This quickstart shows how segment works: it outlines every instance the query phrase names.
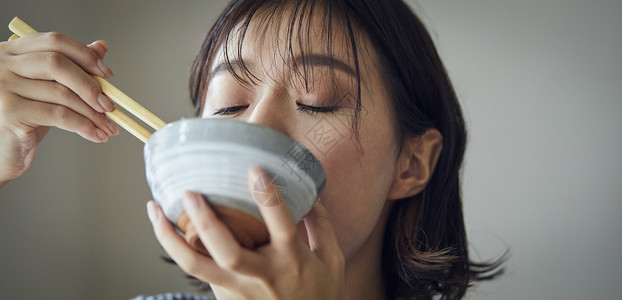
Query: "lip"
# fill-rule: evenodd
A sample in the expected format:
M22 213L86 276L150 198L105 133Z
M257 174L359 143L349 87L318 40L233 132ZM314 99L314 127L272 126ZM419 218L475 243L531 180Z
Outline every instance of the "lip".
M324 171L318 160L307 149L290 137L264 126L228 119L213 119L191 118L173 122L153 134L144 146L144 154L147 179L155 200L161 205L167 218L175 224L183 209L181 198L185 191L189 190L205 194L212 203L241 210L262 220L261 216L252 198L247 176L249 168L259 166L279 180L274 182L298 222L311 208L325 184L326 180Z

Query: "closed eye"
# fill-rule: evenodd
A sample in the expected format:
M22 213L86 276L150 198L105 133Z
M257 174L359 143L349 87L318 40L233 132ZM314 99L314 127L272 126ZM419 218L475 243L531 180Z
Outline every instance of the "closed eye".
M214 111L213 114L214 115L219 115L223 116L227 115L231 115L235 114L248 107L248 105L244 105L246 106L235 106L222 108Z
M299 111L308 113L314 115L320 113L331 113L336 111L340 108L337 106L322 106L320 107L316 106L312 106L299 103L297 103L298 107L297 110Z

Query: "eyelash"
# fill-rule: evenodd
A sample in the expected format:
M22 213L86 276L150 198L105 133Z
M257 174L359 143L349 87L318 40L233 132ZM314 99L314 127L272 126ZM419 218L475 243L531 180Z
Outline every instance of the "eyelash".
M234 106L232 107L227 107L216 110L213 114L214 115L219 115L223 116L227 115L231 115L235 114L243 109L247 108L249 106Z
M297 110L303 112L308 113L312 115L315 115L319 113L331 113L335 112L340 108L336 106L325 106L321 107L311 106L299 103L297 103L298 107Z
M321 107L313 106L297 103L298 107L297 106L297 111L299 111L314 115L321 113L332 113L338 110L340 107L332 106L327 106ZM243 109L247 108L249 106L234 106L230 107L227 107L216 110L212 115L219 115L223 116L236 114Z

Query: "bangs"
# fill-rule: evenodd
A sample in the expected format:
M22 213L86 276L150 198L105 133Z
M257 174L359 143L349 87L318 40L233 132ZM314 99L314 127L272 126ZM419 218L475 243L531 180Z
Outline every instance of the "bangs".
M211 73L217 56L222 50L222 56L217 63L225 68L236 80L245 85L255 85L262 82L255 69L246 64L242 56L242 52L245 42L260 46L256 49L268 49L270 55L267 61L273 65L265 66L265 61L261 62L263 67L278 67L293 74L289 79L294 83L303 86L308 91L314 80L312 61L318 54L326 58L330 78L329 82L335 82L335 53L338 49L345 52L347 60L353 64L356 98L352 123L353 132L357 135L358 122L361 109L361 81L359 59L355 34L347 6L338 1L296 0L292 1L233 1L223 12L208 34L200 52L193 65L193 75L190 82L191 94L196 114L200 115L203 108ZM334 44L338 38L341 44ZM276 82L276 78L268 78Z

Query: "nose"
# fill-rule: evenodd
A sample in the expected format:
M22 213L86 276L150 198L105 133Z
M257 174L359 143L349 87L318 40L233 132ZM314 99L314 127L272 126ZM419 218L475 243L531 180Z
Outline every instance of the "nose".
M289 135L287 128L288 103L286 94L274 88L264 89L264 90L259 100L254 105L250 116L247 120L247 122L262 125L287 135Z

